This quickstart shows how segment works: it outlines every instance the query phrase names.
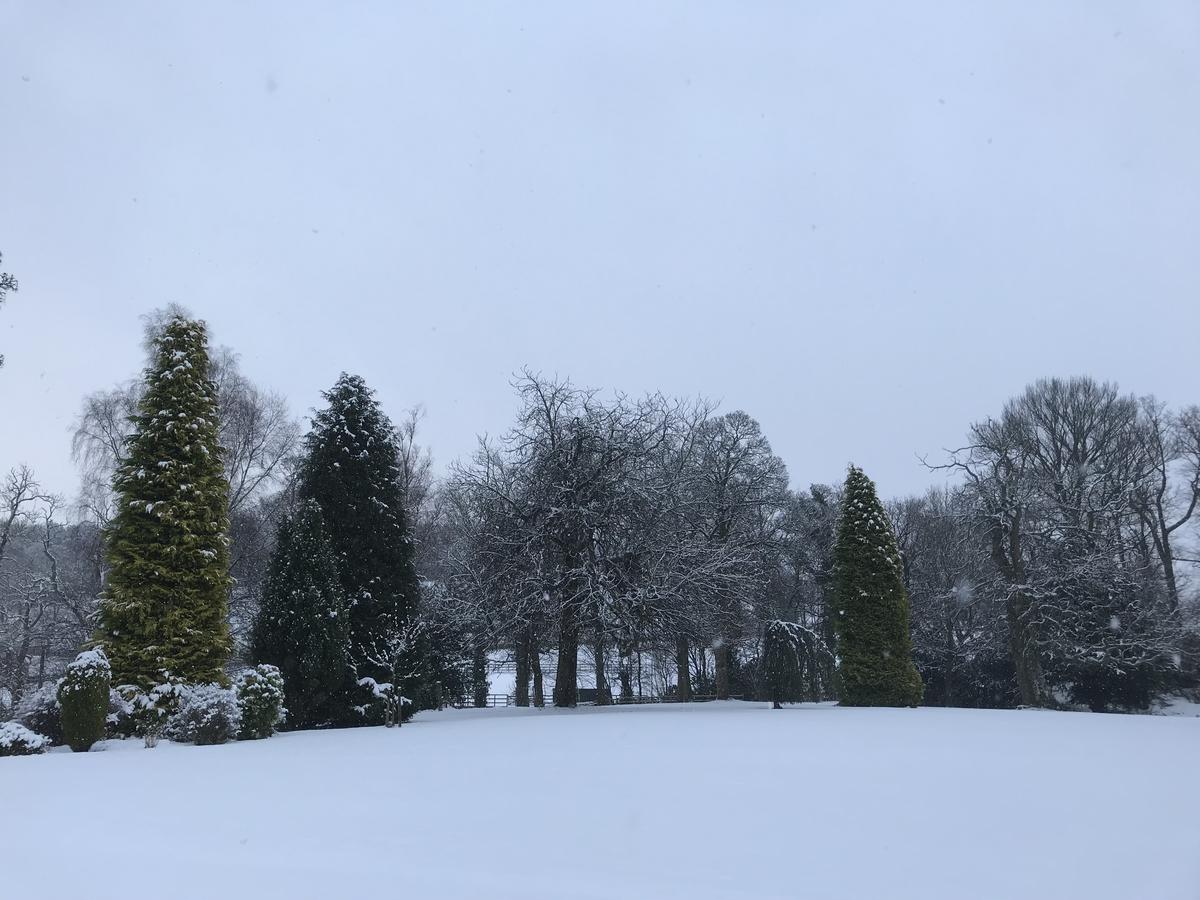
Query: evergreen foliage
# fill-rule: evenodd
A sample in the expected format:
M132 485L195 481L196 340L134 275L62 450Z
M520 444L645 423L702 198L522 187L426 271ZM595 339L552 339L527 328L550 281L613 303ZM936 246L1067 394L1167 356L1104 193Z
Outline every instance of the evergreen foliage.
M902 577L902 562L892 527L878 498L874 484L859 468L851 466L845 483L841 516L834 552L835 585L833 598L840 661L841 703L848 706L918 706L924 687L912 659L908 601Z
M342 589L349 605L350 661L355 681L393 682L397 654L401 651L405 623L418 611L419 587L404 503L396 436L392 425L362 378L343 373L330 391L323 394L329 405L315 416L311 432L305 438L306 455L300 471L299 495L318 502L335 556ZM374 709L376 704L350 704L348 714L359 708ZM353 713L342 721L354 723Z
M953 676L953 695L947 689L947 668L942 658L922 657L920 650L914 650L914 658L925 687L922 700L923 704L972 708L992 708L997 709L1014 708L1020 704L1020 696L1016 686L1014 668L1005 648L1001 646L985 648L955 669Z
M446 704L465 701L469 694L479 686L474 683L470 657L462 647L462 635L432 632L428 642L429 656L418 683L405 690L413 697L417 710L432 710ZM483 682L483 692L486 697L488 683L485 670Z
M239 738L243 740L267 738L274 732L276 726L284 720L286 713L284 706L284 680L278 668L272 665L261 664L240 674L235 682L234 688L241 716L241 727Z
M58 687L58 695L64 739L74 752L86 752L95 743L104 739L110 698L111 670L108 660L102 650L92 649L80 653L74 661L68 665L66 672Z
M106 649L117 681L150 689L167 675L188 682L222 681L231 646L227 618L229 579L227 485L221 462L216 387L210 379L206 331L203 323L176 316L155 340L144 392L124 458L113 479L118 508L107 532L108 583L100 604L100 622L95 641Z
M134 705L115 688L110 688L105 721L105 734L106 738L124 739L135 735L137 727Z
M251 651L254 660L275 667L281 674L289 727L308 728L334 723L344 719L352 688L349 658L349 614L332 549L324 529L320 507L314 499L303 502L295 516L281 522L269 566L260 608L252 630Z
M401 705L402 721L406 721L420 709L437 709L440 699L439 692L445 690L444 678L453 690L456 686L453 682L462 675L454 671L452 655L445 655L446 648L438 637L446 637L437 633L421 618L413 618L405 625L396 658L399 664L395 676L395 689L407 701Z

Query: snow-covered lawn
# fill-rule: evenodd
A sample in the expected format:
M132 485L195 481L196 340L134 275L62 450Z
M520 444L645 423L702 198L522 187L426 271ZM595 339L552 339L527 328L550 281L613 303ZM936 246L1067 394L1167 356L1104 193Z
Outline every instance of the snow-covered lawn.
M291 734L219 747L108 745L108 751L0 760L0 844L5 853L4 898L399 898L659 900L663 898L822 898L954 900L997 898L1196 900L1200 893L1200 718L944 710L852 710L817 705L772 712L762 704L733 703L547 711L510 709L425 713L399 732L380 728Z

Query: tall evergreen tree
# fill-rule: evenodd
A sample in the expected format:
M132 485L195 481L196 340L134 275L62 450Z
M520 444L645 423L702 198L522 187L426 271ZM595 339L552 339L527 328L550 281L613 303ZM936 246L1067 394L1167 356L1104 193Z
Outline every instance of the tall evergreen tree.
M397 656L405 647L405 626L419 607L419 585L414 562L414 548L407 523L394 428L362 378L343 373L325 397L329 405L315 416L311 432L305 438L306 455L300 470L299 495L318 502L336 559L342 589L349 605L350 631L350 662L355 678L361 682L392 683Z
M902 562L892 527L878 498L874 484L859 468L851 466L844 487L841 516L834 553L835 580L834 605L840 662L841 704L849 706L916 706L922 698L923 684L912 660L908 601L902 577Z
M106 588L101 597L97 643L103 645L111 663L114 681L148 688L168 677L188 682L222 681L231 646L227 617L229 575L227 486L218 443L217 389L211 380L205 323L175 316L153 343L151 363L145 374L145 392L132 421L134 429L113 481L117 509L106 533L106 551L110 569Z
M349 611L341 586L334 554L324 529L320 508L314 500L304 501L296 515L281 522L268 569L261 603L251 634L251 651L255 661L275 665L283 675L288 728L310 728L341 720L351 689L349 658Z

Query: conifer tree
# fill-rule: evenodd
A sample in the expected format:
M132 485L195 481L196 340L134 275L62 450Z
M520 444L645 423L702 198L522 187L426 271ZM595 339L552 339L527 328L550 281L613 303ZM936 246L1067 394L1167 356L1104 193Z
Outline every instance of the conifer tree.
M145 373L145 392L135 415L125 457L113 477L117 510L106 532L106 556L110 567L106 589L101 597L96 642L103 646L111 663L115 684L133 684L146 689L169 678L190 683L222 682L231 647L227 617L229 575L227 486L218 443L217 387L211 382L205 323L178 316L169 321L153 343L151 362Z
M255 661L276 666L283 676L284 705L288 711L286 725L290 728L310 728L342 720L351 692L349 657L349 615L332 549L324 529L320 508L314 500L304 501L296 515L280 523L275 547L270 559L260 608L252 629L251 652Z
M902 562L892 527L878 498L874 484L859 468L851 466L845 484L840 521L834 553L835 586L834 607L839 642L841 703L848 706L916 706L922 698L923 684L912 660L908 601L902 578Z
M350 661L356 681L368 686L366 702L373 717L379 710L369 699L377 694L375 685L391 684L396 674L395 664L405 645L404 628L419 607L419 588L401 484L397 442L394 429L362 378L343 373L329 392L323 394L329 405L315 416L311 432L305 438L306 455L300 470L299 495L318 502L336 559L341 584L350 610Z

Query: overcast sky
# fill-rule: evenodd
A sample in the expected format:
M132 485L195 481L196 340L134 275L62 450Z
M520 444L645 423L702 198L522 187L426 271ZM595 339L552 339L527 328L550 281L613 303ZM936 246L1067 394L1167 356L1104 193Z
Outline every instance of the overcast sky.
M887 496L923 490L933 479L916 458L960 442L966 428L1039 375L1089 373L1176 403L1200 402L1200 2L826 3L266 4L66 3L2 0L0 17L0 253L21 286L0 311L0 468L28 461L52 490L75 490L68 433L83 394L133 376L141 366L139 314L174 300L208 320L215 340L241 352L246 372L306 414L342 369L363 374L394 418L415 403L428 408L424 436L441 464L472 451L478 432L503 432L516 409L509 378L524 365L597 387L707 396L757 416L797 485L842 479L848 460L864 466Z

